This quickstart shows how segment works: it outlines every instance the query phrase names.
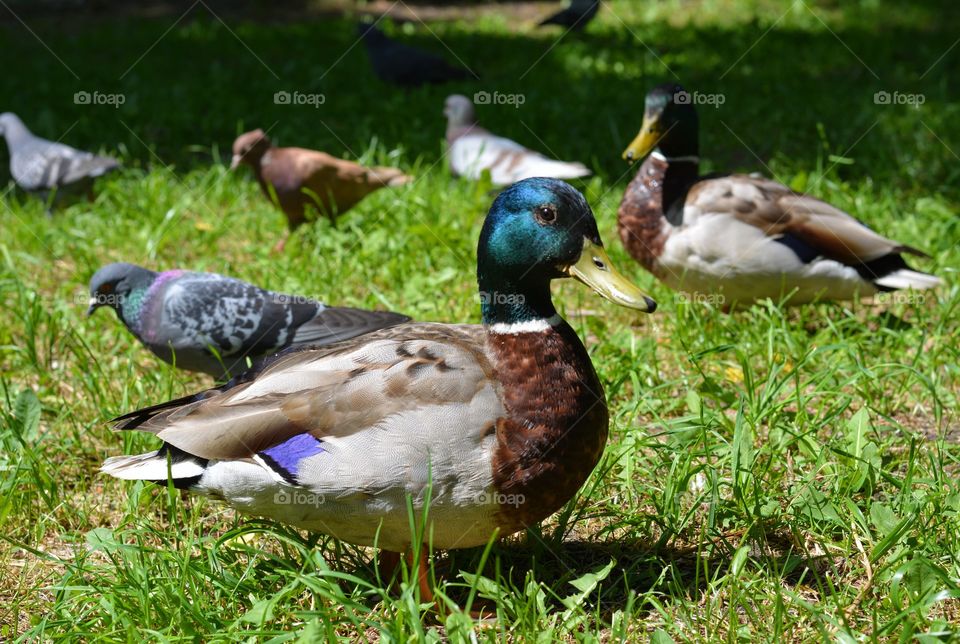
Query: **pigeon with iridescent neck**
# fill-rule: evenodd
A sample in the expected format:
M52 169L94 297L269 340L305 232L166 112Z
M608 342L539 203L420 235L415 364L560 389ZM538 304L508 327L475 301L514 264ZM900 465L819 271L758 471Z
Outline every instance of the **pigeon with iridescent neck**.
M326 345L407 321L409 317L386 311L371 311L329 306L305 297L271 292L234 278L217 274L172 270L158 273L132 264L114 263L99 269L91 279L89 315L102 306L112 307L128 330L152 352L166 362L187 370L203 372L219 378L228 377L247 368L247 361L270 355L291 346Z

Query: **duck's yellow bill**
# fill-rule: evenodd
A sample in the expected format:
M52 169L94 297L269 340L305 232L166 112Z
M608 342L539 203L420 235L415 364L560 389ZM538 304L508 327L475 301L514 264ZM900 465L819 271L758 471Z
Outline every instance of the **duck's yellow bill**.
M603 247L597 245L585 238L582 252L579 261L565 269L566 274L585 284L602 296L619 305L651 313L657 308L656 302L644 294L613 267L607 254Z
M630 162L638 160L647 156L657 145L663 134L659 123L660 122L645 115L643 121L640 131L623 153L623 159Z

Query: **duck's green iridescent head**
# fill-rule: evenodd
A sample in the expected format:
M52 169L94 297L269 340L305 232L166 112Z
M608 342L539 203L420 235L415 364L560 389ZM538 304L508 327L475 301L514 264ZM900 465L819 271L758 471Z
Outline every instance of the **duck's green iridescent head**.
M484 223L478 246L478 274L484 322L490 324L502 322L511 323L550 317L555 313L550 297L549 284L552 279L574 277L614 303L651 313L657 305L614 269L603 247L592 211L581 193L563 181L544 178L534 178L521 181L504 190L494 202Z
M628 161L635 161L643 158L655 149L659 149L665 157L677 157L696 156L699 152L699 122L692 95L677 83L666 83L653 88L646 96L643 120L640 132L623 153L623 158Z

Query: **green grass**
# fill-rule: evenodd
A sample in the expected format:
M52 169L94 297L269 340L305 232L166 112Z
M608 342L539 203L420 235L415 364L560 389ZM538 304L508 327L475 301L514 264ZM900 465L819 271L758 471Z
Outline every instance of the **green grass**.
M171 28L179 14L121 19L28 15L29 31L8 15L0 25L8 67L0 80L5 109L16 111L39 134L122 156L126 169L101 182L97 202L74 204L48 219L40 202L13 191L0 200L0 564L0 639L168 640L409 639L521 639L946 641L960 624L960 352L958 94L948 72L957 69L956 10L949 3L700 1L616 2L584 33L550 48L555 35L502 16L429 24L447 46L481 73L483 81L402 93L373 80L359 47L335 62L354 40L348 19L262 20L226 12L219 21L201 5ZM474 246L491 197L484 188L451 178L441 159L442 101L447 92L524 93L523 107L481 106L478 116L491 129L596 168L597 176L583 184L614 261L662 304L655 316L640 319L573 284L555 284L555 301L587 343L607 392L612 421L606 456L576 499L542 526L484 549L439 554L434 561L439 591L462 608L474 594L492 600L500 621L480 628L460 613L439 619L407 583L391 590L376 575L370 551L234 513L219 503L98 476L103 457L149 448L149 437L111 433L105 421L118 413L203 388L210 381L171 369L139 347L108 311L85 318L86 282L98 266L116 260L217 271L342 305L393 308L424 320L477 321ZM725 95L721 108L700 108L705 169L761 170L848 210L886 234L931 253L915 265L943 276L947 285L933 293L885 296L875 303L827 304L787 310L764 304L731 315L677 297L629 260L615 236L615 208L632 171L618 157L639 126L643 95L655 83L674 79L669 68L692 90ZM295 235L282 256L270 252L284 225L246 173L229 174L223 164L235 134L262 126L281 142L402 167L419 177L414 186L373 195L331 227L326 221ZM324 93L320 109L274 105L277 90ZM121 108L74 105L73 93L82 90L125 94ZM880 90L924 94L920 108L873 103ZM404 36L438 52L447 51L421 26Z

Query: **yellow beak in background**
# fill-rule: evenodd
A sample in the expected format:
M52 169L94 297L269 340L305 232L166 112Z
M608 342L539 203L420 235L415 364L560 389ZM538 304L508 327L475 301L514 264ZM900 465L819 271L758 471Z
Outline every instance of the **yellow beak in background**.
M585 238L582 252L579 261L563 270L567 275L580 281L605 298L619 305L651 313L657 308L656 302L641 292L639 288L628 280L614 268L604 248Z
M645 114L640 131L623 153L622 158L627 161L632 162L644 158L657 146L664 133L658 119L649 116Z

